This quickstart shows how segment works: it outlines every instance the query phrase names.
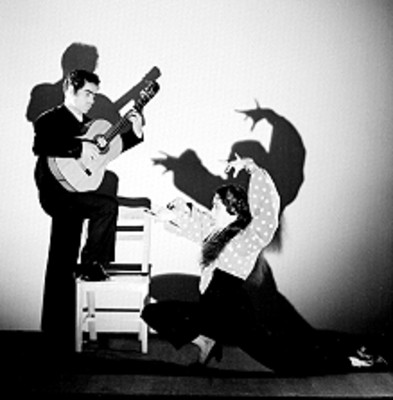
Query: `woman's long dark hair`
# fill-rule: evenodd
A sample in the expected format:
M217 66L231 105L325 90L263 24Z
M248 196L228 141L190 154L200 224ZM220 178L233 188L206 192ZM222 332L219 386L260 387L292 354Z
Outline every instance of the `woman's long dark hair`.
M237 185L226 185L219 188L216 193L222 201L228 213L237 216L236 220L219 232L207 237L204 242L202 248L202 257L201 261L202 267L205 267L217 259L217 258L228 242L240 232L246 228L251 221L252 217L250 212L247 193L243 188Z

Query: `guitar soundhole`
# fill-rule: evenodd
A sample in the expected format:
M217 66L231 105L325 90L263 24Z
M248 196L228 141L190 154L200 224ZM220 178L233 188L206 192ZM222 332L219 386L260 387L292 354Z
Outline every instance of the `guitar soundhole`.
M104 154L108 152L109 150L109 143L105 137L104 135L98 135L94 137L94 142L98 148L101 154Z

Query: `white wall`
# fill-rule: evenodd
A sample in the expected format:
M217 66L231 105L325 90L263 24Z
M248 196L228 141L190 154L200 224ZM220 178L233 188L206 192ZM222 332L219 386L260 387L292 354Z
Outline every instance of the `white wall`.
M32 173L35 160L31 150L33 130L25 115L31 89L41 82L53 83L61 78L60 56L72 42L83 42L97 46L100 56L97 72L102 80L101 90L114 101L133 85L155 64L162 70L161 91L146 109L146 143L113 162L113 169L120 175L122 195L148 195L157 203L163 203L180 194L173 185L172 176L150 162L163 151L176 157L189 147L195 150L212 173L221 175L223 166L218 160L227 158L232 143L241 139L259 139L266 128L261 124L251 133L250 123L233 110L253 108L257 98L262 107L272 108L294 124L303 139L307 152L304 183L296 200L287 208L283 251L269 256L279 287L315 326L359 331L380 328L388 321L392 299L392 149L392 79L393 9L389 1L335 0L110 0L1 0L0 9L2 39L0 43L2 90L0 94L2 109L2 145L0 149L2 200L0 215L3 228L0 234L0 329L39 330L42 288L49 236L49 220L38 204ZM158 239L155 249L154 273L196 267L187 260L194 247L156 229Z

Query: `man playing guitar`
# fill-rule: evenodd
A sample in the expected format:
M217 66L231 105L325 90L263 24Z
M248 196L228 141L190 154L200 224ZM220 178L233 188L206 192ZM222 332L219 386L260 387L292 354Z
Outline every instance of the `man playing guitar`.
M90 120L86 115L92 106L99 88L100 80L96 74L83 70L73 70L66 78L63 85L65 99L63 104L44 112L34 123L35 134L33 148L33 152L38 157L35 170L35 179L38 190L40 203L45 212L52 217L51 242L47 264L43 305L42 324L43 331L58 331L62 329L57 324L60 318L66 320L64 313L71 313L74 296L74 276L79 255L82 226L84 219L88 219L89 223L87 240L81 253L81 267L78 273L82 279L97 281L109 279L104 267L114 258L115 231L118 207L115 197L104 193L100 186L97 190L73 191L64 187L50 169L48 161L54 158L58 160L64 159L73 160L81 159L93 161L100 157L100 144L84 138ZM138 111L132 109L122 123L120 153L143 141L142 118ZM73 324L67 328L73 330Z

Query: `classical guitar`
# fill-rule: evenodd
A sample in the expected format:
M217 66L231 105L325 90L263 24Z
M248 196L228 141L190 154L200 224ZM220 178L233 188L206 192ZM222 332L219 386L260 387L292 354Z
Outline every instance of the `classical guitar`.
M74 192L82 192L96 190L102 182L107 165L121 154L122 150L122 143L121 134L125 132L129 127L130 122L128 118L134 111L140 112L147 103L155 96L159 89L159 84L155 81L147 81L144 87L140 92L138 98L136 98L134 106L114 125L103 119L98 119L91 122L88 126L87 131L81 138L82 141L86 141L94 143L99 150L99 157L94 160L81 158L48 157L48 165L51 172L61 185L69 191Z

